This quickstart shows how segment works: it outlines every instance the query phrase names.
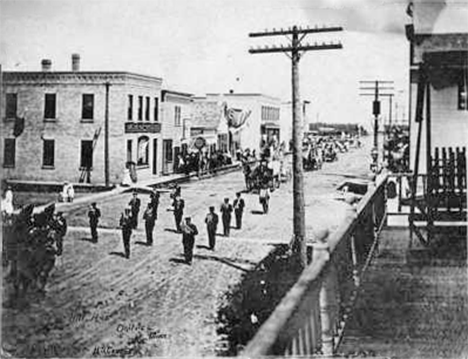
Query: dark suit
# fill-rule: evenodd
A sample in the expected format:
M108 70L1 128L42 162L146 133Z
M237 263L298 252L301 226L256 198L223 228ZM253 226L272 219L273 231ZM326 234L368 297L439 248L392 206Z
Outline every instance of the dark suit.
M178 231L180 232L181 230L181 223L183 215L183 212L185 204L183 199L178 199L180 200L175 200L173 201L174 215L175 222L177 230Z
M214 249L216 242L216 235L217 227L219 220L219 216L215 213L210 213L212 212L208 213L205 219L207 230L209 242L209 245L210 249Z
M136 229L138 224L138 217L141 204L141 200L139 198L135 197L130 200L129 205L131 207L132 221L133 229Z
M197 227L193 224L187 225L189 224L184 223L181 227L182 233L182 239L184 250L184 255L185 259L188 264L191 264L193 256L193 249L195 241L195 237L198 233Z
M225 236L229 236L230 232L231 212L232 214L233 208L232 210L232 205L230 204L223 203L220 210L222 214L223 228L223 232Z
M145 228L146 234L147 244L152 245L153 241L153 231L155 226L156 216L154 209L154 208L150 207L146 209L144 213L143 218L145 221Z
M237 229L241 229L242 225L242 220L243 212L245 205L244 199L242 198L236 198L234 201L234 205L233 203L235 213L236 221L236 225Z
M98 241L98 237L97 228L101 214L100 210L97 208L91 208L88 213L89 221L90 228L93 242L97 242Z
M123 242L125 253L125 257L128 258L130 257L130 240L132 232L133 226L133 218L128 216L127 215L123 213L121 216L120 221L120 225L122 229Z

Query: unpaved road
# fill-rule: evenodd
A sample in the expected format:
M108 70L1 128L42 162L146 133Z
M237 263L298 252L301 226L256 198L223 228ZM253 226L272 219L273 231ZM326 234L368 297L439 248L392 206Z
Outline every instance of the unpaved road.
M132 252L130 260L123 258L121 234L117 226L120 213L131 197L127 193L98 204L103 213L98 243L92 243L87 227L86 208L70 214L68 220L70 228L65 240L63 256L57 260L44 297L31 293L26 300L29 304L20 308L7 306L11 288L10 284L3 282L2 341L3 350L16 356L39 357L77 357L133 355L137 352L146 356L195 356L216 355L217 349L222 343L216 333L217 325L215 319L221 296L240 280L243 273L251 269L271 251L274 243L289 243L292 233L292 183L285 184L272 194L271 209L269 215L256 214L260 209L257 195L245 193L246 207L242 231L232 229L230 238L219 237L215 252L208 250L206 233L203 222L208 206L215 205L218 209L224 197L234 198L235 192L244 188L242 173L236 172L214 178L182 184L182 195L186 202L186 214L191 215L200 232L196 244L194 261L191 267L182 263L182 248L180 235L173 232L174 224L172 213L165 210L171 205L168 194L162 195L155 232L155 244L151 247L146 246L142 220L132 237ZM305 173L305 186L307 236L312 238L319 229L337 227L349 206L333 199L334 188L349 175L364 176L368 171L369 146L340 155L339 162L325 164L321 171ZM140 195L143 209L148 201L148 195Z

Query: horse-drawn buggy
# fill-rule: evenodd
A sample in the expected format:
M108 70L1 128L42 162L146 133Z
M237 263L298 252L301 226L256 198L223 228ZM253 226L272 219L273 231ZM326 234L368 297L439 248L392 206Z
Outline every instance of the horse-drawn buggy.
M257 161L248 163L246 161L243 166L245 181L247 191L259 191L262 187L268 186L272 190L279 188L281 179L281 165L280 161L272 161L269 163L266 161Z
M33 206L29 205L21 209L19 213L9 214L3 213L4 224L3 229L3 239L5 255L3 265L9 266L8 281L12 282L14 287L14 295L17 297L23 297L29 287L34 287L35 290L43 291L47 282L49 275L55 264L55 257L62 255L62 241L67 230L67 226L65 220L60 214L54 215L55 206L46 208L44 212L33 215Z

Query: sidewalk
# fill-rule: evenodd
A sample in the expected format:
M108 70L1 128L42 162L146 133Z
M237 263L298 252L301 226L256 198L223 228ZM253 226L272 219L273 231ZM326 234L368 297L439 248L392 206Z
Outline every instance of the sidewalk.
M45 208L53 203L56 205L56 211L67 213L69 212L90 204L93 202L97 202L121 194L135 190L146 191L152 191L153 187L157 187L167 185L171 183L176 183L189 181L193 178L198 179L198 174L195 172L188 175L182 174L173 174L162 177L152 178L135 183L129 186L123 186L119 185L114 189L107 191L94 193L75 199L74 202L51 202L34 208L34 213L42 212ZM237 170L241 168L238 162L221 168L217 170L216 174L212 175L205 175L200 177L199 180L201 180L223 174L229 173Z

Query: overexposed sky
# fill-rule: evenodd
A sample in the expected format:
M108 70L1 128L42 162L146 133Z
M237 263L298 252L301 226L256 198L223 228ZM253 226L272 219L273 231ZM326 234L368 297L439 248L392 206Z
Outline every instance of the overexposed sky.
M345 49L307 52L300 61L301 87L301 98L311 101L311 116L321 121L368 123L371 117L370 98L359 97L359 80L394 80L397 94L404 103L408 78L408 43L404 34L404 24L410 20L405 13L406 0L121 0L0 0L0 62L4 71L40 71L40 60L46 58L51 59L53 70L61 71L71 69L71 53L80 53L82 70L114 70L129 71L162 77L166 88L200 95L209 92L259 92L289 100L291 95L291 61L283 54L252 55L247 52L250 47L268 44L288 44L287 37L263 38L249 38L248 33L267 29L293 26L342 25L346 31L319 35L308 35L304 42L341 41Z

